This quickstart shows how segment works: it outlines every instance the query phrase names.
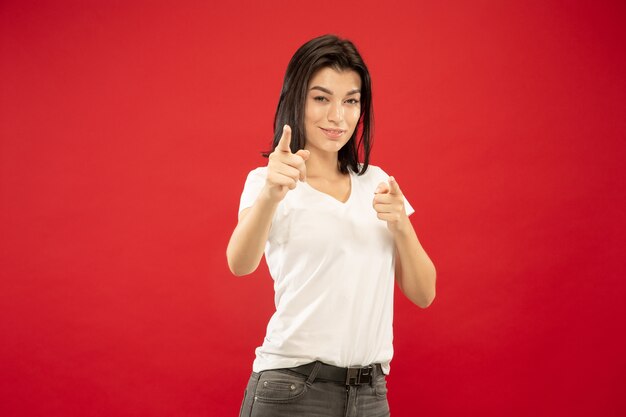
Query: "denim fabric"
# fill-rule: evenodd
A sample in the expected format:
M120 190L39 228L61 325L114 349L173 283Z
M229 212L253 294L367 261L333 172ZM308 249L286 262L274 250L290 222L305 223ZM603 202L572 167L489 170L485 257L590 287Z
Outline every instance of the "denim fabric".
M310 378L286 369L263 371L259 373L253 372L248 382L240 412L240 417L292 417L296 416L313 417L389 417L389 412L385 374L376 375L371 384L367 384L355 386L347 386L341 383L316 379L313 373Z

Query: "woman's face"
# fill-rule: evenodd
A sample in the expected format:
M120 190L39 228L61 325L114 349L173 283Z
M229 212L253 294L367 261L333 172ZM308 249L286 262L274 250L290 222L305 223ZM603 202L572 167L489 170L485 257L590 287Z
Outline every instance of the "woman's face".
M305 108L305 115L304 119L306 139L305 148L313 152L336 153L347 143L356 128L360 115L360 96L361 80L359 74L352 70L338 71L328 66L319 70L311 77L308 87Z

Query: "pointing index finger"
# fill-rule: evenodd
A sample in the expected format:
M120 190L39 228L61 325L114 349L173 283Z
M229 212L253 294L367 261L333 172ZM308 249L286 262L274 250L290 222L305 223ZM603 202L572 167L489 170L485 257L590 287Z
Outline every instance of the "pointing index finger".
M397 182L393 176L389 177L390 194L401 194L401 191Z
M285 124L283 128L283 132L280 140L277 146L277 149L284 152L288 152L291 153L290 143L291 141L291 129L289 125Z

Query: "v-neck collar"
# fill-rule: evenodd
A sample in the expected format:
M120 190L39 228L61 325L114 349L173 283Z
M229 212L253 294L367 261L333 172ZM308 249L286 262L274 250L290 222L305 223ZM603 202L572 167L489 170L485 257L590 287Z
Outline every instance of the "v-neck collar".
M304 183L307 187L313 191L322 195L332 200L337 204L344 206L348 204L351 201L354 194L354 185L353 174L351 170L349 170L350 188L350 192L347 199L343 202L334 197L329 194L319 190L311 185L305 181Z

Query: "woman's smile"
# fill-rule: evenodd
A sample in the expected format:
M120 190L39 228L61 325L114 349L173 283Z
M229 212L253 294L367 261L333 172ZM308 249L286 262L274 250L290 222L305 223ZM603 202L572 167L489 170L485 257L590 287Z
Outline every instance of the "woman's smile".
M329 129L321 128L320 126L320 128L328 138L333 139L339 139L345 132L345 130L337 129Z

